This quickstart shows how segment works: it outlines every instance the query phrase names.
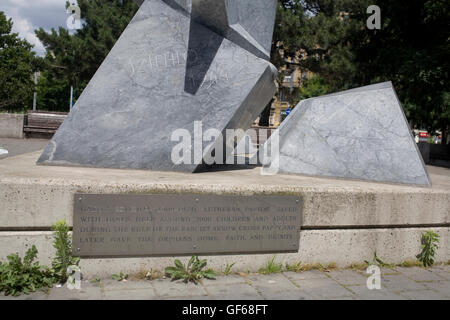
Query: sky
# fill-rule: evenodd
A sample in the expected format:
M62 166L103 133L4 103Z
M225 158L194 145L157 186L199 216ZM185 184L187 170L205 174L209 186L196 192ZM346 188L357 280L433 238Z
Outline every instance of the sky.
M45 50L42 44L35 35L34 30L41 27L48 31L50 31L52 27L57 29L59 26L66 27L66 21L69 16L66 12L65 6L66 0L0 0L0 11L3 11L8 18L12 18L14 24L13 28L13 32L19 33L20 37L25 39L35 46L34 51L40 55L45 55ZM77 1L71 0L70 3Z

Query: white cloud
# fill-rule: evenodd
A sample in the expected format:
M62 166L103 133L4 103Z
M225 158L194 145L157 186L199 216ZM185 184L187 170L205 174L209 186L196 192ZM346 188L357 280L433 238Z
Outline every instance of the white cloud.
M35 46L34 51L40 55L45 55L45 50L42 44L36 36L34 30L42 27L43 29L48 31L52 28L57 28L61 26L65 27L65 23L68 16L65 11L65 6L66 0L1 0L2 4L1 3L0 11L4 11L5 15L13 20L13 31L19 33L21 37L25 39Z
M35 45L34 50L34 51L40 55L43 55L45 52L45 48L35 34L33 26L25 19L23 18L15 18L17 19L13 19L14 23L13 32L15 32L19 33L21 37L25 39L32 44Z

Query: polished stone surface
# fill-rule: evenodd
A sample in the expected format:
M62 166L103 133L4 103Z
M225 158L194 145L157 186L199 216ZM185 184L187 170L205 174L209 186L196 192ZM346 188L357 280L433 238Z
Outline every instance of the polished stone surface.
M287 173L357 179L373 181L423 185L430 185L430 180L397 96L391 83L388 82L301 101L290 115L279 128L280 153L263 170Z
M250 1L232 0L192 0L192 16L194 20L209 27L223 36L259 57L269 60L272 40L277 3L277 0L254 0Z
M192 19L197 22L208 27L217 33L237 44L259 57L269 60L271 48L277 4L277 0L254 0L250 1L232 0L163 0L169 5L182 11L187 15L191 12ZM140 6L145 0L134 0Z
M222 35L208 25L199 23L199 18L206 15L190 0L145 0L137 13L76 103L75 107L38 160L38 164L180 171L194 172L199 164L175 165L171 159L172 148L180 142L170 140L172 133L178 129L185 129L194 137L194 122L201 121L203 132L213 128L223 132L227 129L247 129L273 96L276 90L274 82L276 70L266 59L262 59L257 50L250 50L243 45L244 41L235 44L232 37ZM271 4L272 0L257 0L254 6L249 2L244 6L236 2L240 16L249 17L252 7L254 15L242 25L257 43L270 49L276 6L268 6L262 11L263 1ZM203 143L203 154L207 154L213 147L208 143ZM265 21L262 26L257 23L258 19ZM197 18L191 19L191 11Z

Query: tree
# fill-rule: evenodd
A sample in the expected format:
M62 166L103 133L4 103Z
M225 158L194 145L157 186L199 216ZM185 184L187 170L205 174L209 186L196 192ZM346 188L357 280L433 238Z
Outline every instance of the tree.
M371 74L373 79L392 80L404 105L407 116L418 128L423 128L430 131L448 128L450 121L449 79L450 65L449 59L450 47L450 2L441 0L420 0L408 1L404 0L392 1L381 0L377 2L384 13L382 29L375 33L368 33L366 45L360 48L358 55L365 72ZM370 58L371 64L367 63Z
M12 33L13 23L11 19L7 19L4 13L0 11L0 111L4 110L9 111L22 111L28 108L31 104L34 90L33 73L36 69L38 61L32 51L33 45L20 38L17 33Z
M78 0L77 2L81 10L81 17L83 21L83 28L72 34L62 26L58 30L52 29L49 33L42 29L36 30L36 34L48 51L45 58L46 66L46 75L41 86L41 99L46 103L50 103L49 108L56 108L67 111L70 86L74 86L74 96L78 97L87 85L138 9L136 3L132 0ZM47 85L57 86L49 89ZM71 4L67 1L66 8Z
M275 42L277 46L274 53L274 57L281 56L273 61L280 66L286 63L286 60L294 60L301 68L320 75L328 84L333 91L343 90L359 84L360 80L355 78L359 75L356 50L364 40L359 33L365 32L365 25L367 17L365 11L372 1L366 0L280 0L278 29L275 33Z
M48 111L65 111L69 109L69 103L70 85L69 80L64 78L60 79L57 78L57 73L51 70L41 72L38 83L37 92L38 109L44 109Z
M416 127L431 130L448 128L450 121L449 80L450 26L450 2L443 0L303 0L281 0L278 13L273 52L273 61L278 67L286 63L288 58L297 58L300 67L318 74L333 91L338 91L384 81L392 81L406 112L408 119L414 123ZM365 26L368 18L367 9L372 3L381 7L382 23L381 30L370 30Z
M330 92L330 89L328 85L323 78L317 75L315 75L305 81L299 91L299 99L302 100L320 96L322 96Z

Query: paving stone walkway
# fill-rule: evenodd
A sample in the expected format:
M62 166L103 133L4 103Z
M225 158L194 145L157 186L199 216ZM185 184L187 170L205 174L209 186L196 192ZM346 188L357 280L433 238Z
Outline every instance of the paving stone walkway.
M8 299L35 300L183 300L315 300L319 299L346 300L390 300L427 299L450 300L450 265L442 265L427 269L415 267L409 268L396 267L392 269L382 269L381 284L381 290L369 290L366 285L368 275L361 271L347 270L340 270L325 272L315 270L299 273L290 272L268 275L251 274L246 276L239 275L221 276L214 280L204 280L198 285L173 282L167 279L149 280L130 280L121 282L110 279L104 279L93 284L88 280L82 280L81 290L70 290L66 287L54 288L47 293L42 292L16 298L0 295L0 300Z
M11 157L27 153L43 150L48 144L51 141L47 139L22 139L4 138L0 138L0 148L5 148L8 152L8 157Z

